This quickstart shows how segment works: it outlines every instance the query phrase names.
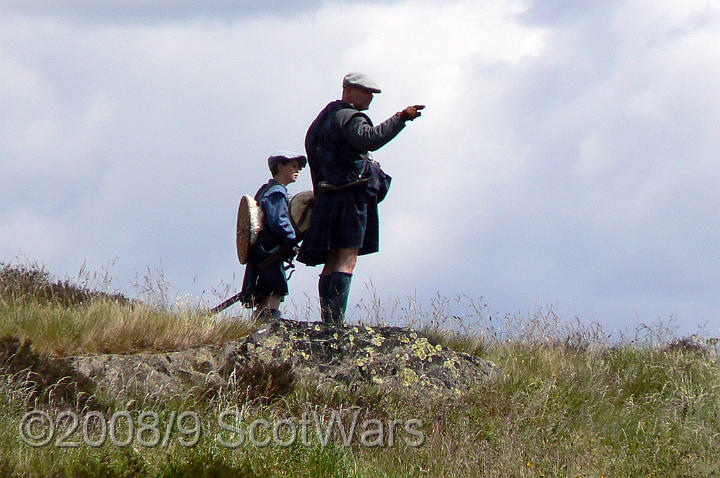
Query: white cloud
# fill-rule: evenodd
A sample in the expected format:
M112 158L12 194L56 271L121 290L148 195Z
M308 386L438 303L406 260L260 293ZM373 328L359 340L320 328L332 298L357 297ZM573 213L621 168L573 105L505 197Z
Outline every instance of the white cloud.
M236 261L233 237L237 200L266 181L265 157L276 149L302 149L306 127L324 105L339 96L341 75L351 70L365 70L383 86L369 113L378 123L408 104L427 103L426 113L375 155L394 179L390 194L381 207L381 253L359 260L351 301L364 297L362 284L370 281L388 296L467 293L484 296L492 310L516 312L556 302L565 314L603 321L611 328L634 319L679 314L690 328L719 305L710 285L718 282L719 259L712 247L720 228L713 206L717 203L718 99L718 2L598 2L582 6L512 1L325 2L283 12L280 4L214 2L199 9L193 4L111 3L82 14L87 3L66 1L51 4L30 1L0 19L1 203L3 223L0 258L7 261L22 251L62 274L76 271L84 261L97 268L116 257L121 282L162 263L170 281L183 291L205 291L243 271ZM300 267L291 285L294 297L315 296L318 270ZM291 192L310 188L307 170Z

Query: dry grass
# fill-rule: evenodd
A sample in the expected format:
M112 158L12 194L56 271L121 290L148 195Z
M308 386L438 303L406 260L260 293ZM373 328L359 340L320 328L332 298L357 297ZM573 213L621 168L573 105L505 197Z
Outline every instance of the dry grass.
M3 265L0 269L0 335L9 335L31 340L36 350L58 357L87 354L112 353L127 353L142 350L174 350L209 344L218 344L246 335L254 330L254 324L248 320L223 317L210 314L192 304L179 301L171 306L159 307L156 300L131 300L121 295L87 289L68 281L53 280L47 272L35 266L15 266Z

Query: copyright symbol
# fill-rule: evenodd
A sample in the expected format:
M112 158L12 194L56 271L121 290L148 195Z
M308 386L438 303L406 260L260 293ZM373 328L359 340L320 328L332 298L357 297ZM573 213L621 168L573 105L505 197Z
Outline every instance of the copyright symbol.
M50 443L54 435L55 429L54 423L50 416L47 412L35 410L27 413L22 417L19 427L20 438L27 444L34 447L41 447Z

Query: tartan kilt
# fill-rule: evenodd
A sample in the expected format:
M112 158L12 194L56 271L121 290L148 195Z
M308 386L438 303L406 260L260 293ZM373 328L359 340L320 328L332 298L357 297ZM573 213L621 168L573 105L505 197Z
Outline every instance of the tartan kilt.
M359 255L374 253L379 250L379 224L377 200L366 193L364 185L337 191L323 191L316 197L308 229L303 239L298 255L297 260L309 266L313 266L326 263L327 255L331 247L359 249Z
M251 251L244 275L240 301L247 308L252 308L261 305L269 295L277 295L281 296L281 301L289 293L287 279L283 262L278 261L270 265L264 270L260 270L259 263L269 255L258 252L256 244Z

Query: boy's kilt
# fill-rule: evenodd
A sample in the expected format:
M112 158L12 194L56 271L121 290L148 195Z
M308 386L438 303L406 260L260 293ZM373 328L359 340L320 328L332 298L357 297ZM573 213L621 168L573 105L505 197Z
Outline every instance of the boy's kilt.
M379 226L377 200L366 192L366 184L357 186L337 191L321 191L317 196L314 204L309 227L305 235L298 255L297 260L309 266L313 266L326 263L327 255L331 247L359 249L359 256L379 251Z

